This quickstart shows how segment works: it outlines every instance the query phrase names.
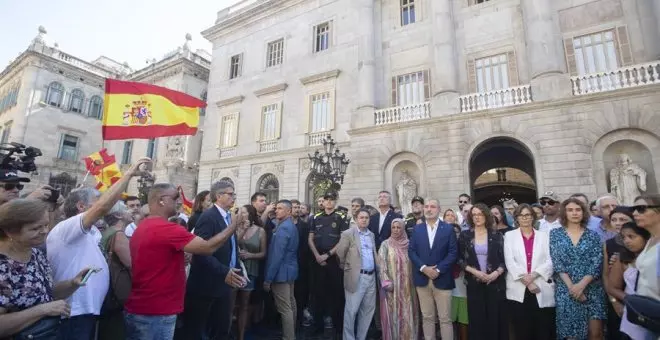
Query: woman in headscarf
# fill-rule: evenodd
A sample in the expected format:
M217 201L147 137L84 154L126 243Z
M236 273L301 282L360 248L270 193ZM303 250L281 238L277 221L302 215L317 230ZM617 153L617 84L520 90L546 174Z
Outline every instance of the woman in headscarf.
M408 238L405 232L405 223L403 219L397 218L392 221L391 228L391 236L381 244L377 259L382 289L380 296L380 314L382 326L382 340L414 340L418 338L418 330L419 320L416 294L412 280L411 264L408 255Z

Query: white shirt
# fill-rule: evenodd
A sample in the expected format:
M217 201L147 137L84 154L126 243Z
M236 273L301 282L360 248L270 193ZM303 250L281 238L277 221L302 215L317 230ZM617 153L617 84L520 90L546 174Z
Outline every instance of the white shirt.
M466 285L464 279L464 271L461 271L460 276L454 279L455 283L455 287L452 291L452 295L453 297L457 297L466 298L467 296L467 290Z
M440 220L438 218L435 223L434 225L429 225L427 221L426 225L429 241L429 246L432 247L433 245L434 240L437 233L438 228ZM419 271L423 271L427 266L426 265L422 265ZM440 272L437 268L436 271Z
M132 236L135 231L137 227L137 225L133 222L130 224L125 228L124 232L127 237L128 238L132 237Z
M557 219L553 222L549 222L544 218L539 221L539 230L545 232L550 233L551 230L561 227L561 223L560 223L559 219Z
M57 224L50 232L47 237L47 255L52 271L54 283L72 279L82 270L87 267L99 268L100 272L91 275L85 286L79 288L72 296L67 299L71 306L71 316L90 314L99 315L109 284L109 270L104 256L99 246L101 238L101 232L94 225L88 230L84 230L82 222L84 213L67 219Z
M181 213L177 216L186 222L187 223L188 223L189 217L185 213ZM224 218L224 215L223 216Z
M389 213L389 210L385 212L385 214L380 213L379 224L379 230L378 228L379 233L380 233L382 229L386 218L388 213Z

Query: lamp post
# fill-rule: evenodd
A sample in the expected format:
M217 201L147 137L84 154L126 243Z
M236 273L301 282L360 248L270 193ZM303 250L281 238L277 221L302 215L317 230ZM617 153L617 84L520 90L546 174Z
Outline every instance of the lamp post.
M144 174L137 179L138 185L138 197L142 205L146 205L148 202L148 195L151 188L155 182L155 176L151 174Z
M336 144L329 134L323 141L323 153L317 149L313 155L309 155L311 175L313 181L328 181L332 190L340 190L342 184L350 161L345 154L340 152L339 148L335 148Z

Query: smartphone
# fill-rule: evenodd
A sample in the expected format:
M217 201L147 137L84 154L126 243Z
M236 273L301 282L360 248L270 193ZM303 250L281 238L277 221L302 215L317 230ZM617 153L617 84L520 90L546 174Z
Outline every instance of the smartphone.
M83 278L82 281L83 285L84 284L88 281L92 274L96 273L102 270L100 269L89 269Z
M50 188L43 188L50 191L51 193L50 198L49 196L48 202L56 203L60 196L60 191L56 189Z

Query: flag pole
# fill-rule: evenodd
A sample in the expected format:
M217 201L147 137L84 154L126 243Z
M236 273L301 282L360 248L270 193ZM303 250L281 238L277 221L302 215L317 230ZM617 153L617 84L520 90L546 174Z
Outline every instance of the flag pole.
M90 173L90 171L88 170L83 178L81 182L78 186L78 188L82 187L86 181L86 180L88 177Z

